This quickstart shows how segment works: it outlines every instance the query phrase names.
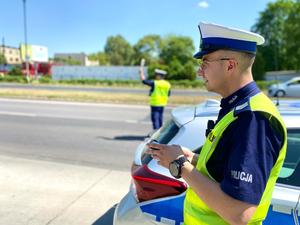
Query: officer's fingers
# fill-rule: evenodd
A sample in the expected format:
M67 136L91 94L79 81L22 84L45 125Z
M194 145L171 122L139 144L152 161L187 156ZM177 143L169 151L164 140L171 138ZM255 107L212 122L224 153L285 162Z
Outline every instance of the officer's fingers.
M149 148L156 149L158 150L162 148L162 145L161 144L149 143L147 145Z

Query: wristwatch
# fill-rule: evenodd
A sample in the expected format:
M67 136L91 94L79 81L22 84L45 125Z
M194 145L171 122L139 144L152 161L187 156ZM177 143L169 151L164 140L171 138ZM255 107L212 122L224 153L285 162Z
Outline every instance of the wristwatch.
M189 161L185 156L181 156L181 157L173 161L169 164L169 170L172 176L178 179L181 178L181 174L183 165L185 162L189 162Z

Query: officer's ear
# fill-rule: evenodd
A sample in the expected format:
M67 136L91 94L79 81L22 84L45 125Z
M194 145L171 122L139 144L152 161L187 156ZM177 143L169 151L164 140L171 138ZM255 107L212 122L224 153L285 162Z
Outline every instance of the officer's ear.
M227 67L227 71L232 71L232 70L237 68L238 62L234 59L229 59L228 62Z

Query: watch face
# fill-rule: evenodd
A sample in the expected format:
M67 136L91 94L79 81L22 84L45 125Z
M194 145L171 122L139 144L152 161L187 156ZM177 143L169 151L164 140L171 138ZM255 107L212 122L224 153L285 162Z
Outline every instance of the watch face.
M179 171L178 166L176 162L172 162L171 164L170 162L169 169L169 170L172 176L177 177L178 177L179 173Z

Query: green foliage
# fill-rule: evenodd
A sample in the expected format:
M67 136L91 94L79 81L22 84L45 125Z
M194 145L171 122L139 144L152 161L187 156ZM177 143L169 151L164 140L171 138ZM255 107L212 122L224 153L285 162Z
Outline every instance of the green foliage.
M41 77L40 76L39 83L55 84L56 85L60 84L69 85L80 85L99 86L122 87L135 87L139 88L143 87L143 86L139 80L101 80L89 79L67 80L60 80L58 81L52 80L51 76L46 75ZM204 88L204 84L202 80L198 80L198 79L193 81L185 79L181 79L183 80L169 80L173 88ZM8 82L23 83L27 83L27 82L24 76L3 76L5 77L0 77L0 82ZM260 89L265 90L272 84L273 84L277 81L258 81L256 82Z
M141 38L133 47L120 35L108 37L104 48L104 52L100 52L89 55L89 60L98 60L100 65L139 65L142 58L146 59L146 64L148 67L149 80L154 78L154 69L157 68L165 70L168 72L166 79L174 79L178 80L183 79L187 79L194 80L196 76L196 71L194 71L193 60L194 47L192 39L190 37L170 35L162 39L159 35L147 35Z
M107 54L103 52L97 52L99 53L95 53L91 54L88 56L89 60L96 61L100 62L99 63L99 65L109 65L109 59Z
M184 67L179 60L175 57L173 57L172 61L170 61L168 65L169 69L169 73L167 77L166 78L170 80L178 80L182 79L182 75L184 70Z
M265 72L265 61L262 54L260 50L260 48L258 48L258 52L257 52L254 64L252 68L252 72L254 80L264 80Z
M287 50L286 55L286 63L288 68L297 69L295 70L300 70L300 12L300 0L296 1L286 22L285 29L285 34L284 36L286 40L286 46Z
M192 58L194 51L195 51L193 42L191 38L190 37L169 35L171 36L166 37L163 41L162 47L160 55L161 60L166 64L170 63L176 59L183 65L192 60Z
M49 75L44 75L39 78L39 83L43 83L47 84L52 83L52 77Z
M259 80L261 81L256 81L257 86L262 90L267 90L269 86L276 83L278 81L265 81Z
M55 59L54 57L54 62L56 63L60 63L66 65L81 65L81 62L77 60L73 59L70 57L66 58L62 58L56 57Z
M135 52L134 55L133 59L134 65L139 65L141 59L144 58L148 64L155 63L153 62L158 61L162 45L162 40L160 36L158 35L146 35L137 42L133 47Z
M204 84L202 80L193 80L195 81L187 80L171 80L170 82L172 86L172 88L204 88Z
M120 35L115 35L117 36L112 36L108 37L107 41L104 48L109 60L110 64L113 65L131 65L133 64L132 59L132 57L134 53L133 47L125 40L125 38Z
M21 67L17 66L13 67L8 73L8 75L13 76L23 76L22 70Z
M196 74L192 56L194 51L194 47L192 39L188 37L171 35L163 39L158 36L153 35L149 35L140 40L136 46L135 45L135 50L141 52L136 54L138 59L137 65L141 58L145 58L148 63L148 69L149 79L154 79L154 69L157 68L162 69L167 71L168 73L165 78L169 80L177 80L186 79L195 80Z
M287 53L287 46L289 42L286 37L294 37L295 28L289 31L285 28L291 23L287 20L293 13L296 3L292 0L277 0L276 2L272 2L268 4L266 9L262 12L260 14L258 21L252 28L253 31L261 34L265 38L265 42L264 46L259 49L263 56L259 60L260 62L265 61L264 66L264 70L266 71L290 69L293 69L294 65L291 65L289 61L289 56ZM299 30L300 29L299 22L297 26ZM299 14L299 11L296 13Z
M166 65L160 64L157 62L153 63L148 66L148 78L146 79L154 79L155 77L155 69L159 69L167 71L168 74L167 74L165 78L168 79L169 79L170 74L169 67Z
M184 70L182 72L182 76L189 80L193 81L195 80L197 76L197 72L195 71L197 71L195 63L192 62L194 61L191 61L187 62L184 66Z
M0 54L0 64L6 64L7 62L7 61L4 55L2 54Z
M0 75L0 82L7 82L22 83L27 83L27 81L25 77L23 76L7 76L1 77Z

